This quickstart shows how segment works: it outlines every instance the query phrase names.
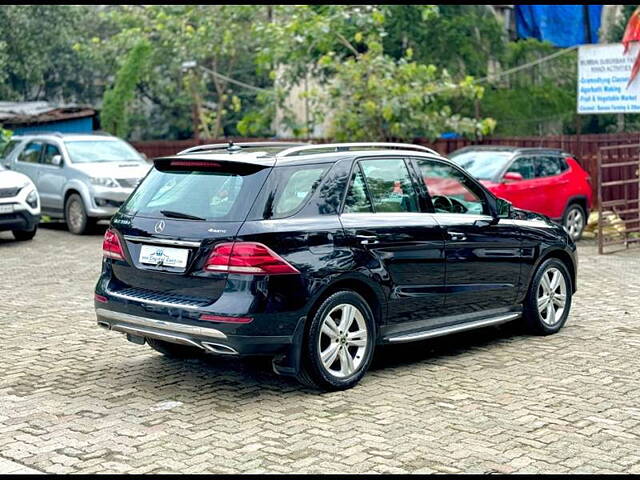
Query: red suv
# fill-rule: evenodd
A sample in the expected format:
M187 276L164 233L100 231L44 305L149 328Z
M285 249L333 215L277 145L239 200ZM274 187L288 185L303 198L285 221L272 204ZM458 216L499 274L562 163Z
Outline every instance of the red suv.
M563 225L574 240L579 239L585 226L592 203L592 189L590 177L573 156L560 150L533 148L525 148L490 146L470 146L456 151L449 157L475 177L497 196L511 202L515 207L543 214Z

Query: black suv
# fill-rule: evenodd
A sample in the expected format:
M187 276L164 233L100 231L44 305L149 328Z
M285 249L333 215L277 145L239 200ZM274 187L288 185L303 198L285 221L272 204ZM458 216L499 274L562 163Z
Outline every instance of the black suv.
M362 378L371 362L375 345L415 341L520 319L535 333L555 334L566 322L576 287L577 249L567 232L544 216L512 208L508 202L497 198L462 169L428 148L405 144L365 143L311 145L267 143L199 146L169 157L155 159L153 168L113 218L104 238L102 272L95 288L95 303L98 325L127 335L128 339L174 357L185 357L201 351L224 355L271 355L275 372L330 390L350 388ZM447 195L429 194L434 184Z

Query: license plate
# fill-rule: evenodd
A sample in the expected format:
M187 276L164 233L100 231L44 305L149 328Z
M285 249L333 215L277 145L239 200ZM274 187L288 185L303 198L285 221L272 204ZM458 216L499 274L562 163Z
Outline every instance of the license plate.
M12 204L8 204L10 205L0 205L0 213L10 213L14 211L14 205Z
M172 248L157 246L143 245L141 248L139 261L144 264L150 264L158 266L162 266L180 268L186 268L189 250L185 249Z

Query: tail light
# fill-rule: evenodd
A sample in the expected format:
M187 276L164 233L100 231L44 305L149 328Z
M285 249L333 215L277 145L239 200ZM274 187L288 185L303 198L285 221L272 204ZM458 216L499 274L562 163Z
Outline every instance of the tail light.
M205 270L210 271L241 274L298 274L299 271L266 246L262 244L253 242L236 242L234 243L223 243L216 245L209 257L205 265Z
M109 228L105 233L103 243L103 257L108 258L119 260L124 260L124 255L123 250L118 237L116 233L113 229Z

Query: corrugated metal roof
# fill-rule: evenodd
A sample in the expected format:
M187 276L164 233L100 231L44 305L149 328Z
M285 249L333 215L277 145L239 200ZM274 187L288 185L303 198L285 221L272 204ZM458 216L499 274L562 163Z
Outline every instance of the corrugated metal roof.
M70 105L56 105L45 101L23 102L14 102L0 101L0 121L12 124L20 124L43 123L73 118L80 118L95 115L96 110L88 106Z

